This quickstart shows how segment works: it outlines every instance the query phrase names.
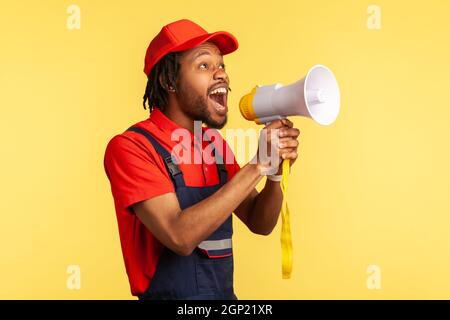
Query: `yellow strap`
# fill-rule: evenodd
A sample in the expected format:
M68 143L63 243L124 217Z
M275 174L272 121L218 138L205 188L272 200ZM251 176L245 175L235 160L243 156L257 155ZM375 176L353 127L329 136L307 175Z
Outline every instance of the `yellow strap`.
M282 165L282 179L280 184L283 196L283 200L281 210L282 223L281 236L281 242L282 264L282 279L288 279L291 277L293 256L292 251L292 240L291 235L290 224L289 211L286 199L287 193L288 179L290 168L290 160L284 159Z

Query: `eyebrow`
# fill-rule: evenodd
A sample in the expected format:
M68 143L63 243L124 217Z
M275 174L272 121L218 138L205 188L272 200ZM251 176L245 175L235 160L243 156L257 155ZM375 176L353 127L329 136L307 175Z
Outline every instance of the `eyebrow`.
M203 50L199 52L192 58L192 61L194 61L198 58L204 55L207 55L212 56L212 55L209 51L205 50ZM223 60L223 56L221 53L220 55L222 58Z
M203 55L211 55L210 52L204 50L202 51L201 51L197 54L194 56L193 60L194 60Z

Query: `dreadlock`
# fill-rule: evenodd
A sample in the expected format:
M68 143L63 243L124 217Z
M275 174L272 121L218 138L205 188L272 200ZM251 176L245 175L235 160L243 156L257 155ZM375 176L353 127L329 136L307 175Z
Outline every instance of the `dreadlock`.
M168 102L168 95L167 91L169 87L171 87L176 90L177 80L180 67L179 60L181 53L177 52L172 52L163 57L152 69L149 75L143 99L143 105L144 109L147 109L146 104L147 100L150 113L151 113L154 107L158 107L163 112ZM159 79L161 75L161 82ZM162 81L163 85L161 85Z

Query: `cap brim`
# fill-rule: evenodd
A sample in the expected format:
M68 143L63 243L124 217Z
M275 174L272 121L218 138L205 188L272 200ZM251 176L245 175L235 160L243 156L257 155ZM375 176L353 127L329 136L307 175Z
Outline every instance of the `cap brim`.
M239 45L237 40L230 32L222 31L216 32L200 36L192 39L179 45L170 51L183 51L187 50L192 49L203 43L208 41L214 43L218 48L223 55L231 53L237 50Z

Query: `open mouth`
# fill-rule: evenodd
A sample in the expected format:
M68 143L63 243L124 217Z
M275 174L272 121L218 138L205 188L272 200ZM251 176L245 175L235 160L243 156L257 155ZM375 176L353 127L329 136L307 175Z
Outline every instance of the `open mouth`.
M228 110L227 105L227 88L223 87L215 89L214 89L208 96L212 103L215 109L219 114L224 115L226 114Z

